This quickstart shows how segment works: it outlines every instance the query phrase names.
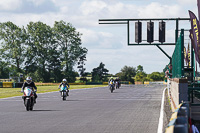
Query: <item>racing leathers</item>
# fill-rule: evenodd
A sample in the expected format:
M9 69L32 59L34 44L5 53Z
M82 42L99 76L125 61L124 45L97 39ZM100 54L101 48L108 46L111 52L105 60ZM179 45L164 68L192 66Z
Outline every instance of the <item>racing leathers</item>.
M67 90L67 96L69 96L69 89L68 89L70 86L67 82L65 83L61 82L58 88L59 90L62 85L67 87L67 88L66 92Z
M37 87L34 85L36 84L32 81L31 83L25 82L24 82L22 87L21 90L23 92L24 92L24 88L28 86L32 88L32 90L34 93L35 101L34 101L36 104L37 93L36 95ZM25 97L21 97L24 99L25 101ZM35 92L34 90L35 88Z

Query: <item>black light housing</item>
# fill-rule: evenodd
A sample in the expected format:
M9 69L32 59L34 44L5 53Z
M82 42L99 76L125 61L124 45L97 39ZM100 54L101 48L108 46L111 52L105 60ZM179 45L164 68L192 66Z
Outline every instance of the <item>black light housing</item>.
M147 22L147 42L151 43L152 42L154 41L154 22Z
M142 42L142 22L135 22L135 42L138 43Z
M165 22L163 21L161 22L159 22L159 42L163 43L164 41L165 43Z

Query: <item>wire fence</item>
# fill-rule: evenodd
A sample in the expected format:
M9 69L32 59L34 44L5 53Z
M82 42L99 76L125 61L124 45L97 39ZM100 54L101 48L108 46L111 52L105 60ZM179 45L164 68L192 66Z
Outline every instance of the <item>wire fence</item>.
M176 46L172 56L172 68L173 66L172 73L172 78L179 78L183 77L184 73L184 49L183 45L184 47L183 43L184 45L184 30L183 31L182 29L179 37L176 43Z

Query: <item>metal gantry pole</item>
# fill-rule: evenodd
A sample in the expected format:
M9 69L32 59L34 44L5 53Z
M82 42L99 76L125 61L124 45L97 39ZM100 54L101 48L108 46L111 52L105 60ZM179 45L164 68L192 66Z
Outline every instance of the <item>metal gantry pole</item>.
M184 77L184 29L181 29L181 77Z
M127 35L128 39L127 37L128 41L127 39L128 42L127 42L129 46L130 38L130 34L129 30L130 32L129 23L130 23L128 19L127 24Z

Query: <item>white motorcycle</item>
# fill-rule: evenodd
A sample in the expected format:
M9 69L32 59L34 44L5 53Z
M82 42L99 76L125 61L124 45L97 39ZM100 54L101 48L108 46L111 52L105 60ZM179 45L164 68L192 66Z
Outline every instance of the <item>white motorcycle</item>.
M35 93L32 89L32 87L25 87L24 92L24 97L23 95L24 100L24 104L26 108L27 111L31 110L32 112L33 108L35 99L34 94Z

